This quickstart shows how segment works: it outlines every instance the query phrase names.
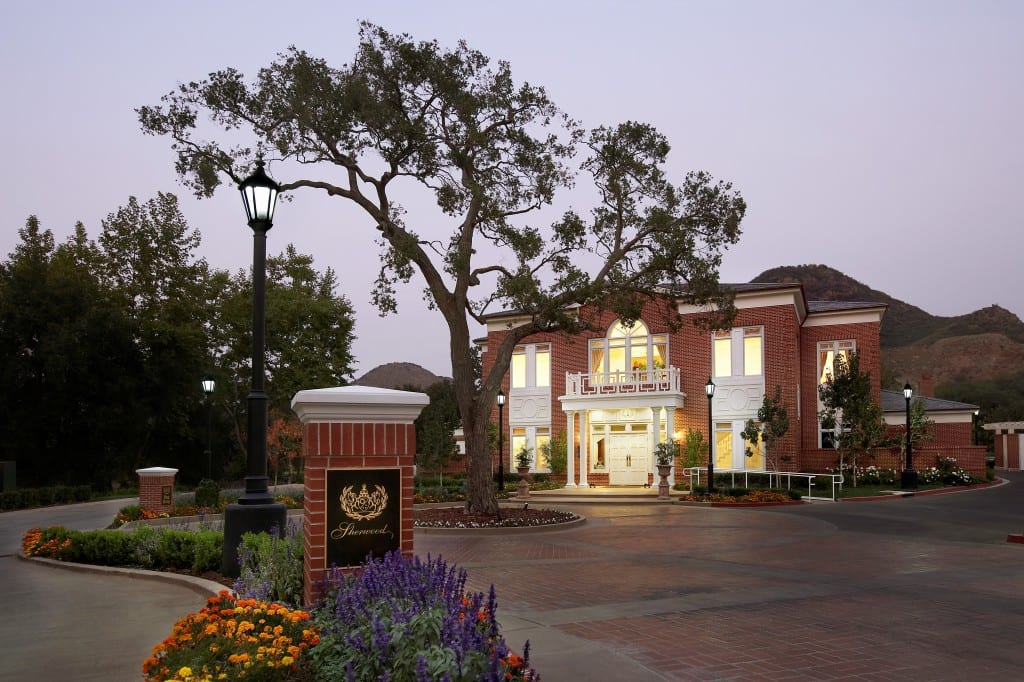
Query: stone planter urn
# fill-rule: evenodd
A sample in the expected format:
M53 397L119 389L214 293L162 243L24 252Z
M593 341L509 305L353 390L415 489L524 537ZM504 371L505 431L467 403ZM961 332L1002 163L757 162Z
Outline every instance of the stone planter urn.
M519 480L517 492L517 496L520 498L525 498L529 497L530 491L529 487L530 467L528 466L517 466L517 472L519 476Z
M670 500L668 479L667 480L672 468L672 464L657 464L658 474L660 478L658 486L658 500Z

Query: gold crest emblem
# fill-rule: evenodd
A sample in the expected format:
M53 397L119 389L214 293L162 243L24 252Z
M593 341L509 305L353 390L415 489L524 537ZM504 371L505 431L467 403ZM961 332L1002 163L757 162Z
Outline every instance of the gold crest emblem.
M342 509L349 518L358 521L369 520L380 516L387 507L388 496L384 487L380 485L375 485L375 491L371 493L367 490L366 484L362 484L361 489L358 494L353 492L353 486L348 486L344 488L339 498Z

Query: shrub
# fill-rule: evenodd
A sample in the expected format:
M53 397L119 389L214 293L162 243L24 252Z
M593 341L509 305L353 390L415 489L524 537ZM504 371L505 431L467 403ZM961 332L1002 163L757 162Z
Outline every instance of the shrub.
M220 503L220 486L217 482L210 479L202 479L195 490L194 497L195 506L213 509L219 507Z
M298 523L288 523L283 535L276 529L271 533L245 533L239 547L240 575L234 586L237 593L243 597L277 601L295 605L302 604L304 583L303 570L303 537Z
M136 564L136 541L134 535L116 530L97 530L88 532L72 531L71 540L71 547L65 559L80 563L119 566L130 566Z
M195 532L180 530L163 529L159 532L157 542L154 551L155 566L163 567L188 569L192 566L195 553Z
M528 644L522 659L510 653L501 636L495 618L496 602L493 587L485 600L483 593L465 593L466 572L448 568L440 558L423 562L417 558L409 559L396 552L368 562L354 579L335 576L333 584L334 597L324 601L317 607L316 620L321 630L321 643L310 652L310 663L318 679L395 680L430 680L445 679L457 682L484 680L530 679L526 660Z
M178 621L169 637L155 647L152 656L146 659L141 668L147 682L215 680L224 679L236 680L245 679L273 682L292 680L302 667L305 653L318 642L318 635L309 622L308 612L250 599L237 599L226 590L209 599L205 608Z

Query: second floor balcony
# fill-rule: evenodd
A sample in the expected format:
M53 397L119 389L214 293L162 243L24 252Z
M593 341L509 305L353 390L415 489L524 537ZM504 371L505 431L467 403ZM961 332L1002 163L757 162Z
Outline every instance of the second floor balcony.
M632 370L592 373L566 373L566 395L572 397L595 396L611 396L680 393L680 369L675 367L644 370Z

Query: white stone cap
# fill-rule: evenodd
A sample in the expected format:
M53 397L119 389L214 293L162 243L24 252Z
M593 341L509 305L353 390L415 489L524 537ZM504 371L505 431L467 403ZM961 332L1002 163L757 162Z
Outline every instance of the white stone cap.
M302 422L396 423L411 424L429 402L429 397L423 393L354 385L299 391L293 398L291 406Z
M151 467L148 468L136 470L136 473L140 476L156 476L175 475L178 471L178 469L162 467Z

